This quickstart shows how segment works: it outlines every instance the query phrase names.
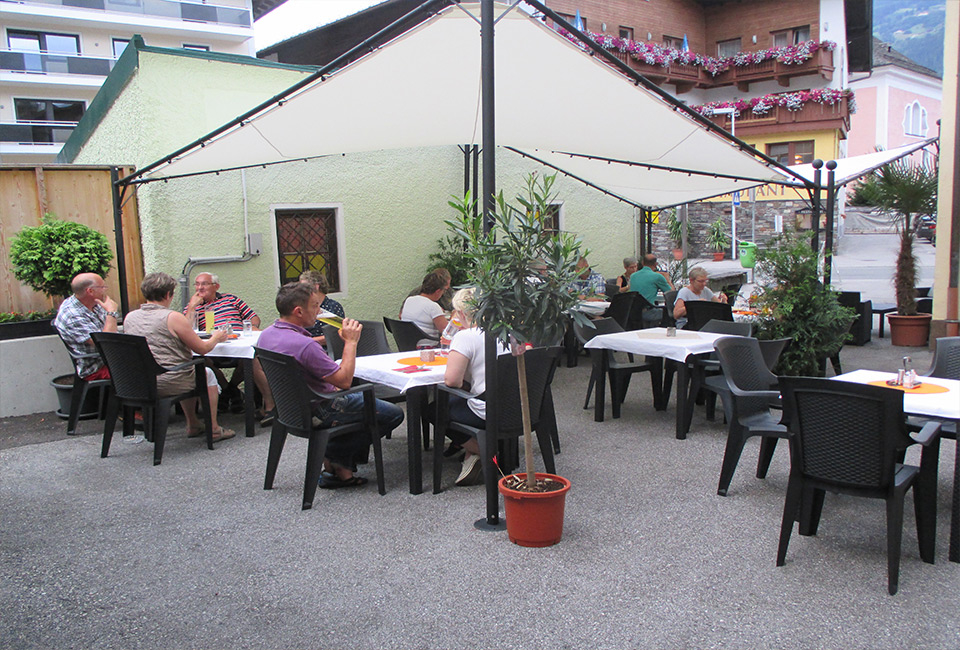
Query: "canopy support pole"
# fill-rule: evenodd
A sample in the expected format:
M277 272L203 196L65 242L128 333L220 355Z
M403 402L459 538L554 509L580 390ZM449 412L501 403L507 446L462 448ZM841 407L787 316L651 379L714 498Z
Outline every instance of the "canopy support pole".
M116 255L116 262L120 292L120 306L122 315L129 312L129 301L128 297L123 230L122 212L123 208L123 196L127 189L126 185L121 186L119 179L119 167L110 167L113 209Z
M833 243L833 233L835 217L835 197L836 193L835 178L836 161L831 160L826 163L827 173L826 216L824 239L825 243L824 262L824 277L823 282L824 286L829 286L831 282L832 271Z
M819 226L821 206L821 199L820 201L822 187L821 182L821 169L824 162L820 159L815 159L812 164L814 168L814 185L812 193L811 218L811 227L813 230L813 236L811 242L811 247L816 255L819 251Z

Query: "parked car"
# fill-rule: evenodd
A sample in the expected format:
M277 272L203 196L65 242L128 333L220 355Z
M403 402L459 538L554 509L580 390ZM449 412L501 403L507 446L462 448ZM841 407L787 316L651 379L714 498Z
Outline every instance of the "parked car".
M936 217L924 215L918 219L916 227L916 234L918 238L925 239L931 243L935 243L936 233Z

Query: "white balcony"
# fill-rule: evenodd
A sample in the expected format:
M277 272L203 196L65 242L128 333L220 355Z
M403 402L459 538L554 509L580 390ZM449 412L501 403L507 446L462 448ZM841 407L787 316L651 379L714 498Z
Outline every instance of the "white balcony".
M100 77L99 83L109 74L115 63L115 59L72 54L62 54L42 52L30 52L5 49L0 49L0 71L17 73L43 75L79 75Z
M175 0L0 0L4 4L35 5L50 5L71 9L80 9L155 17L170 18L179 21L187 21L209 23L220 25L250 28L252 24L250 11L244 8Z

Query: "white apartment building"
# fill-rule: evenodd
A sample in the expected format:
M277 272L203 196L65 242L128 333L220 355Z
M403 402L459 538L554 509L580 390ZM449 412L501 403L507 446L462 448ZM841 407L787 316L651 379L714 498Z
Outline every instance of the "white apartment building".
M280 3L274 0L0 0L0 163L52 163L133 34L140 34L147 45L255 56L253 20Z

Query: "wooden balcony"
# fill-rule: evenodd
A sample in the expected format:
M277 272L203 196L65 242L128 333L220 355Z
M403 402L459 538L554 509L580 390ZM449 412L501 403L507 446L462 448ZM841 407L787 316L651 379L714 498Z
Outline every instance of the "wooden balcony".
M648 64L637 60L625 53L614 50L610 52L626 64L658 85L669 84L676 86L676 94L682 94L694 88L711 89L734 85L742 92L748 92L751 83L775 80L782 86L788 87L790 78L815 74L827 81L832 80L834 68L833 61L833 52L819 49L807 61L797 64L783 64L774 59L746 66L733 66L715 76L703 68L698 66L672 63L666 66Z
M794 131L840 130L844 138L850 126L850 115L848 97L843 97L839 103L832 105L810 102L805 103L800 111L792 111L783 106L776 106L764 115L756 115L749 111L743 111L736 119L736 135L740 138L779 132L787 130ZM707 118L728 131L732 129L729 115L715 115Z

